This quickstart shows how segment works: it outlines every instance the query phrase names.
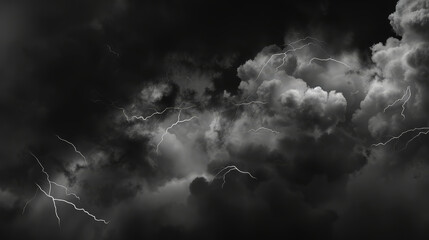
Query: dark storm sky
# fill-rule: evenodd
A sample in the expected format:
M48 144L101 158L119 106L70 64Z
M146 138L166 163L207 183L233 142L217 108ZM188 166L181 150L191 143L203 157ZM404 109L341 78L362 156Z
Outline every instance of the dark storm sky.
M428 169L429 97L429 1L425 0L377 1L372 2L323 0L317 1L136 1L128 0L26 1L0 2L0 170L0 235L2 239L265 239L277 237L293 239L412 239L429 237L427 226L429 220ZM35 157L39 159L52 181L66 186L81 199L76 199L54 184L51 196L72 202L110 224L98 222L65 202L56 202L61 223L59 227L52 201L36 185L47 191L50 185ZM288 44L299 39L292 52L272 59L273 54L292 50ZM228 166L238 167L225 175L218 171ZM130 116L149 116L157 111L161 113L144 120ZM174 124L178 119L187 121Z

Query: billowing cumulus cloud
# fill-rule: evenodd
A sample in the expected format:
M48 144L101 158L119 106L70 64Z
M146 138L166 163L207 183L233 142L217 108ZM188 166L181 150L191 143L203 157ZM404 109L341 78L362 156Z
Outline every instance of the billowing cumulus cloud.
M304 129L312 129L311 125L315 125L315 131L328 131L334 127L339 121L343 121L347 102L341 93L336 93L334 90L328 93L319 87L307 89L303 94L294 89L282 93L280 100L285 112L292 115L290 118L296 119L298 124Z
M427 0L410 0L406 1L399 1L396 7L396 11L389 16L390 21L393 28L398 34L404 36L405 39L410 40L409 38L427 39L428 36L426 31L429 26L429 8Z

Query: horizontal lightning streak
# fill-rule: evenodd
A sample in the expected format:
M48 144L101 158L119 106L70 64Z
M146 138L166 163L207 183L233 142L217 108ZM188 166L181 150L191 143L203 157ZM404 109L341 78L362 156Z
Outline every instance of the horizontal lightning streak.
M146 116L139 116L135 115L131 116L131 117L127 115L125 108L117 107L118 109L122 110L123 114L127 120L128 121L130 121L134 119L146 121L156 115L160 115L164 114L167 110L182 110L191 108L192 106L190 107L183 108L181 107L168 107L161 111L156 111L149 115L145 117Z
M312 57L314 58L310 59L309 64L311 64L314 60L328 62L328 61L332 61L343 65L350 69L352 68L347 64L343 62L330 57L328 58L322 58Z
M249 101L251 102L246 102L234 104L237 106L242 106L254 104L260 104L264 105L262 104L267 104L267 102L259 101Z
M260 131L261 130L265 130L271 132L275 134L280 134L280 132L274 130L269 128L264 127L260 127L256 129L251 129L247 132L255 132L255 133Z
M220 170L214 177L215 178L217 178L219 174L220 176L223 171L224 173L222 174L223 184L222 182L222 187L223 189L225 182L226 184L226 175L232 171L236 171L240 173L245 174L256 180L257 178L253 176L250 172L243 171L239 169L234 165L229 165L231 166L227 166Z
M409 144L411 142L421 135L425 135L429 133L429 127L418 127L420 128L415 128L406 130L402 132L397 136L394 136L389 139L385 142L381 142L374 144L373 144L370 146L376 147L380 146L384 146L388 144L394 140L400 139L402 136L408 133L415 132L417 131L418 133L414 137L407 141L406 145L405 146L402 150L406 148Z
M313 37L307 36L307 37L300 39L297 40L289 43L284 45L288 45L290 46L294 44L300 43L300 42L308 40L312 40L320 43L326 43L318 39Z
M233 104L236 106L237 106L236 112L234 118L232 122L234 122L237 116L239 107L241 106L245 106L255 104L259 104L263 105L268 103L267 102L259 101L248 101L250 102L245 102ZM250 96L251 95L247 96L250 97ZM247 98L246 99L247 101Z

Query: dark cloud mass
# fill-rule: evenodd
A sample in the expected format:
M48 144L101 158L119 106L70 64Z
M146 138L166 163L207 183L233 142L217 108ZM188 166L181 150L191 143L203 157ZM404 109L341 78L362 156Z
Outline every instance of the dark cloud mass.
M330 0L269 2L209 1L135 1L131 0L85 1L23 1L0 2L0 195L0 239L267 239L276 238L301 239L427 239L429 235L429 166L427 158L429 149L429 0L378 1L371 3Z

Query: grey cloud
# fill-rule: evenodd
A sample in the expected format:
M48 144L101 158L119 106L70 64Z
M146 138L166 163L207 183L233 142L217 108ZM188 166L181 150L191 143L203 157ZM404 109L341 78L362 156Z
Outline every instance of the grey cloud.
M397 4L396 11L389 16L390 21L394 29L399 35L403 35L405 39L420 38L420 37L426 38L428 37L427 32L429 25L429 2L426 0L400 0Z

